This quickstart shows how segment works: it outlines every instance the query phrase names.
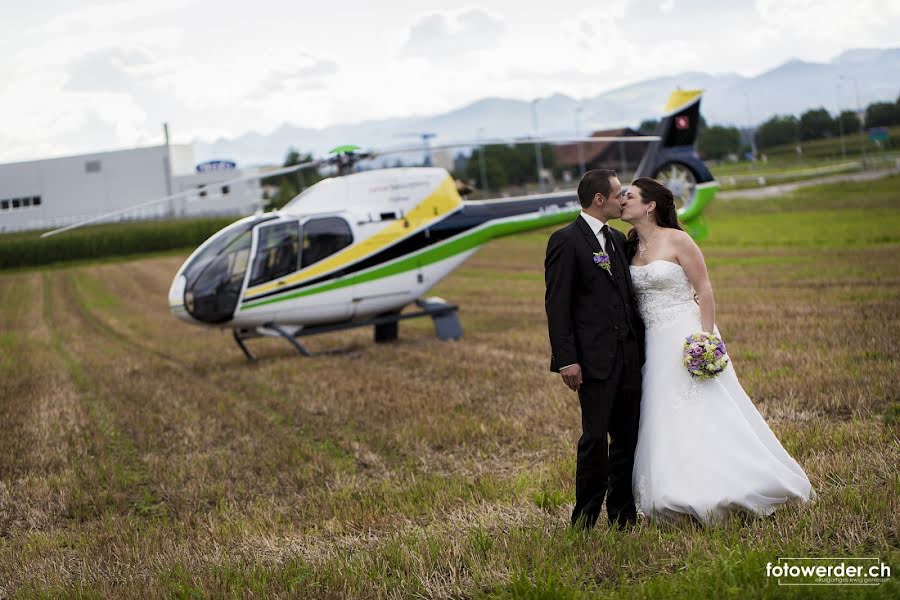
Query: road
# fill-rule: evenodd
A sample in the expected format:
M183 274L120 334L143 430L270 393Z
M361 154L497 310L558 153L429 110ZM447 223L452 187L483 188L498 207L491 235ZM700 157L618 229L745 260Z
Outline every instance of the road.
M721 191L716 194L717 199L727 200L737 198L748 198L761 199L779 196L792 192L802 187L847 181L869 181L900 173L900 169L887 169L881 170L835 175L762 187L736 190Z

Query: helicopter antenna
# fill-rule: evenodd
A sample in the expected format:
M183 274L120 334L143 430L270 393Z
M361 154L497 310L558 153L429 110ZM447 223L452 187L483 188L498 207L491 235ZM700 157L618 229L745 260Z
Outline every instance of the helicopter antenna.
M437 134L432 132L408 132L410 133L397 134L397 137L419 137L422 141L424 153L423 166L428 167L433 166L432 154L431 153L432 149L430 145L430 139L437 137Z

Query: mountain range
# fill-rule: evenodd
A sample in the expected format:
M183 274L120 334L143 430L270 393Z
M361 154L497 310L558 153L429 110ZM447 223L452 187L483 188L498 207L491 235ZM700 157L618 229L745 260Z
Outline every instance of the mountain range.
M552 94L540 99L536 105L540 136L570 136L600 129L627 126L636 128L643 119L657 118L669 93L676 88L705 90L701 111L708 123L745 127L759 124L775 114L800 114L808 109L822 106L832 112L857 109L857 85L862 108L873 101L895 101L900 93L900 48L847 50L826 64L792 60L754 77L693 72L649 79L609 91L594 97L578 99L561 94ZM249 132L236 138L194 143L194 153L197 161L224 157L246 165L279 164L290 147L321 156L336 145L353 143L363 147L388 148L398 146L398 135L410 132L436 133L435 144L477 139L479 134L494 138L533 135L531 101L500 98L485 98L444 114L375 120L337 125L321 129L305 128L285 123L268 134ZM402 145L414 145L416 141L410 138Z

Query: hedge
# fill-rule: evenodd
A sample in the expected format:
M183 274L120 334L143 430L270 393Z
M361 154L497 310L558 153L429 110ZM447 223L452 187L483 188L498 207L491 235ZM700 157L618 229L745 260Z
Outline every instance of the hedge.
M214 233L238 219L232 216L189 220L133 222L93 226L74 230L46 238L39 238L40 232L27 232L0 235L0 270L38 266L76 260L95 259L181 249L192 249L207 239Z

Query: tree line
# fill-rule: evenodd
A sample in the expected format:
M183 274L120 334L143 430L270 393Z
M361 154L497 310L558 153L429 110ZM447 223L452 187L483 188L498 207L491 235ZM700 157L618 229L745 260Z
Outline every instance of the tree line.
M474 181L479 188L486 186L490 190L497 190L510 186L523 186L527 183L537 183L536 152L533 144L517 144L512 146L504 145L490 145L474 149L461 173L454 173L454 176L467 181ZM558 175L556 157L551 146L544 143L541 147L541 156L544 169ZM486 181L482 183L481 162L480 152L484 152L484 173Z
M757 149L762 150L783 145L858 133L862 124L856 111L846 110L834 116L823 107L808 110L797 117L793 115L775 115L759 125L755 131L755 140ZM697 143L698 150L705 159L715 160L724 158L732 154L741 154L743 150L750 150L742 144L741 134L738 128L730 126L715 125L708 127L702 121ZM866 107L864 115L864 124L867 129L900 125L900 96L896 102L873 102ZM641 124L642 130L652 125L654 121L647 121Z

